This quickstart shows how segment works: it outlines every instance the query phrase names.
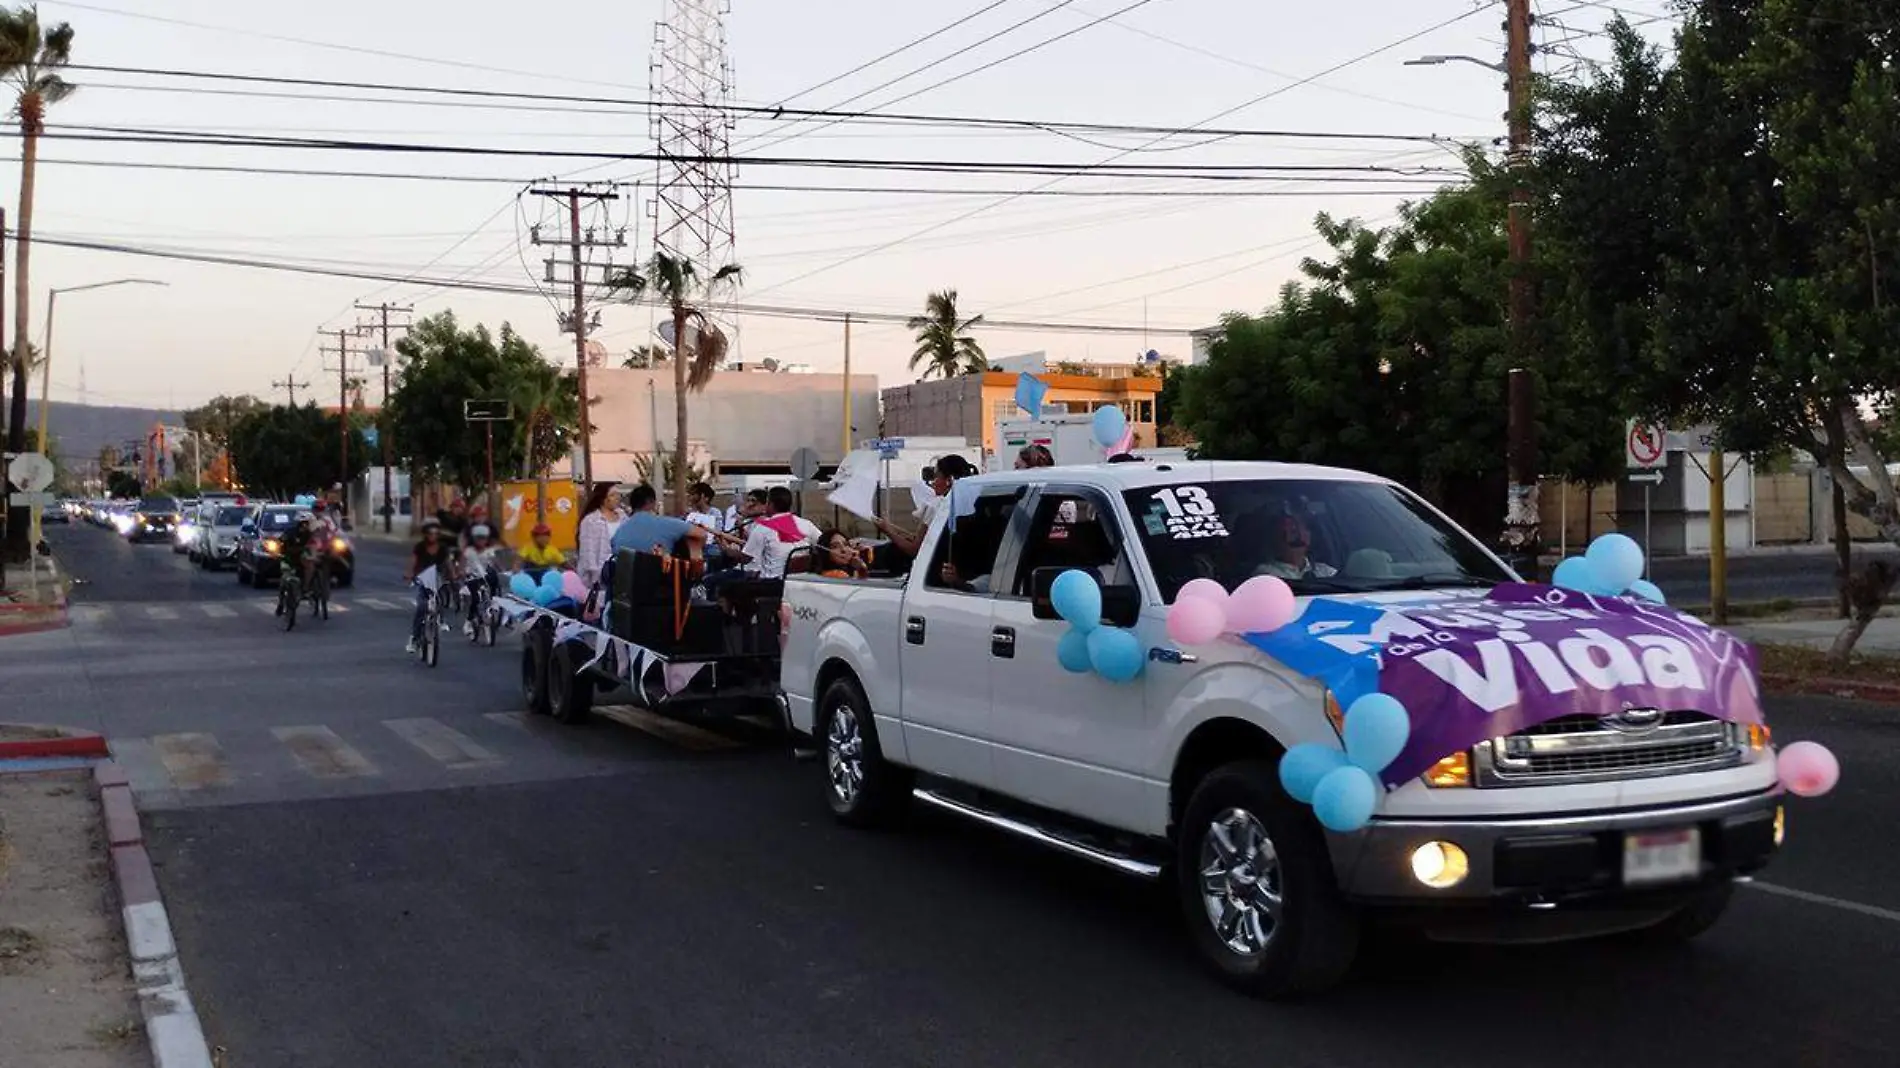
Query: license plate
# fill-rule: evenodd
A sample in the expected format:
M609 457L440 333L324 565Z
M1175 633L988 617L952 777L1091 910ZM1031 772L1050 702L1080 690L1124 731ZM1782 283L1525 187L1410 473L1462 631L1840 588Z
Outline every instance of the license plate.
M1699 876L1701 863L1700 837L1698 828L1633 833L1626 836L1623 863L1623 882L1633 886L1691 880Z

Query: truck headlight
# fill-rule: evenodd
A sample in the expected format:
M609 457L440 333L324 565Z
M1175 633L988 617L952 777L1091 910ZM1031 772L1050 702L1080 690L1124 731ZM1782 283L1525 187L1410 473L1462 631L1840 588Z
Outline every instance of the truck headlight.
M1421 778L1429 787L1440 788L1467 787L1472 782L1469 750L1462 750L1441 759L1428 768Z
M266 553L274 555L280 551L281 547L281 543L274 539L266 539L262 544L262 548Z
M1432 889L1449 889L1461 883L1469 874L1469 857L1463 849L1451 842L1433 841L1417 847L1412 853L1410 859L1412 873L1417 881Z

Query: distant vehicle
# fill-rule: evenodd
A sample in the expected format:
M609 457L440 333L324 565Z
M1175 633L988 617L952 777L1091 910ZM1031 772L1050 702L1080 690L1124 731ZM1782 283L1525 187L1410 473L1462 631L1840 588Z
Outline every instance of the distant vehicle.
M190 558L206 570L217 570L236 561L240 529L256 509L246 505L211 501L202 505L194 522L193 541L188 551Z
M166 496L142 497L131 511L129 524L123 528L123 534L130 541L135 543L148 540L173 538L182 516L182 508L178 498Z
M122 535L129 535L134 526L133 514L137 502L126 500L109 502L104 509L101 524L117 531Z
M295 505L266 505L257 509L241 526L236 540L235 555L238 583L248 586L260 586L277 580L281 572L282 537L295 525L295 516L303 509Z

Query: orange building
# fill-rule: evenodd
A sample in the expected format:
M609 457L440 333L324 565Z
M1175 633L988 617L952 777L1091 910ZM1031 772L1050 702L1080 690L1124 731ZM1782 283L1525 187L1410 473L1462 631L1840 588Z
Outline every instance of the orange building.
M996 452L998 421L1025 417L1014 399L1019 375L1010 372L992 371L945 380L919 382L883 390L883 437L950 436L981 443L988 454ZM1085 414L1106 406L1119 406L1127 417L1137 448L1156 446L1155 407L1163 380L1153 375L1114 373L1120 368L1105 368L1106 374L1092 375L1046 372L1036 375L1048 386L1044 407L1063 405L1070 414Z

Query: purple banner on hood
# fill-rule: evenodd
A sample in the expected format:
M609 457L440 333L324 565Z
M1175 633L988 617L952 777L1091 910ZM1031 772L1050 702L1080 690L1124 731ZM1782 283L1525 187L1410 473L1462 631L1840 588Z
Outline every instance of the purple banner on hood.
M1377 689L1404 702L1413 727L1408 745L1381 776L1394 787L1416 777L1441 758L1488 740L1567 715L1607 715L1630 708L1696 711L1735 723L1759 723L1762 719L1754 651L1728 633L1662 605L1532 584L1498 586L1483 598L1378 606L1377 619L1366 628L1303 624L1312 611L1275 635L1275 643L1249 638L1270 653L1296 634L1301 643L1322 643L1341 653L1378 656Z

